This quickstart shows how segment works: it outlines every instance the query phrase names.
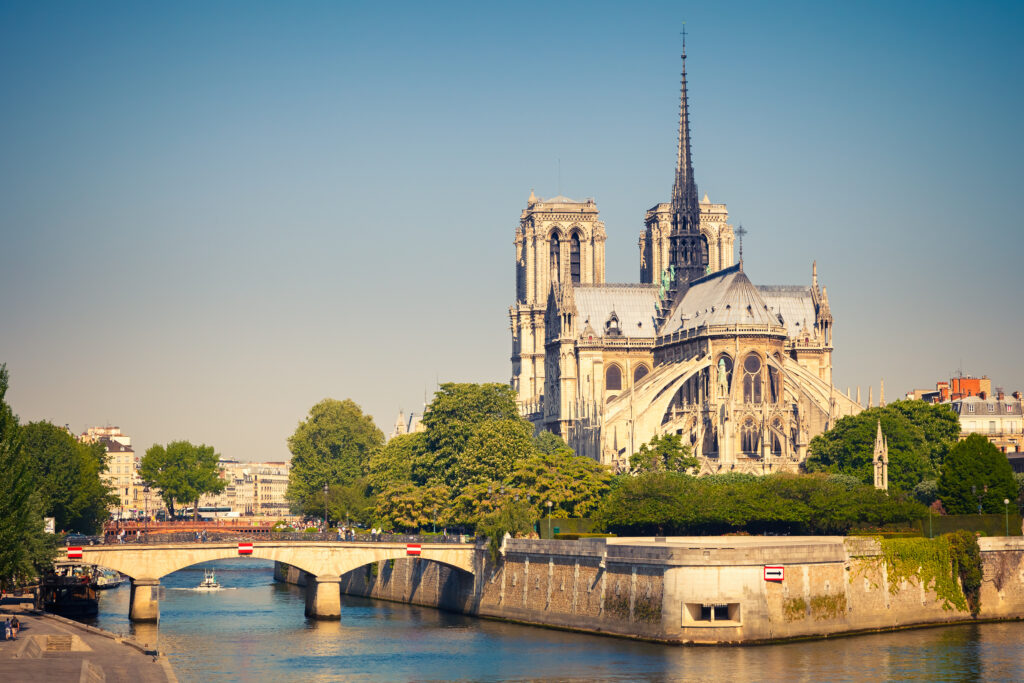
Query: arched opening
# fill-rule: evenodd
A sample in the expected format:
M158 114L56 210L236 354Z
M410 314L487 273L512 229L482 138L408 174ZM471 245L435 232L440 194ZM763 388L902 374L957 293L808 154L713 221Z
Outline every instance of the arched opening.
M579 284L581 280L581 246L578 232L574 232L570 241L570 268L572 283Z
M649 374L649 370L646 365L640 364L634 371L633 381L636 383L648 374Z
M748 417L743 423L741 429L741 449L743 453L749 456L755 456L759 455L760 443L759 434L756 423L752 418Z
M550 251L549 255L550 263L550 267L553 273L553 278L555 282L560 281L561 272L560 257L560 241L557 233L552 233L550 240Z
M783 440L782 433L783 426L781 420L777 419L772 422L771 437L771 451L772 455L777 456L783 455Z
M605 386L605 391L620 391L622 388L622 371L618 365L611 365L606 369Z
M744 359L743 366L743 399L744 403L762 403L762 386L761 375L762 363L760 358L757 354L751 353Z

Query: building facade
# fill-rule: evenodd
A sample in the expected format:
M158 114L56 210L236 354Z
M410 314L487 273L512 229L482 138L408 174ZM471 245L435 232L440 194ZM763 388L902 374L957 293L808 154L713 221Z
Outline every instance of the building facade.
M745 275L742 258L734 262L734 233L725 204L699 199L692 165L684 48L675 176L671 200L647 210L640 240L640 283L610 284L605 281L605 228L593 199L577 201L561 196L546 200L531 193L515 233L516 300L509 310L512 339L512 385L523 414L538 428L558 433L579 453L621 469L628 466L628 457L656 434L681 434L701 461L701 472L739 471L761 473L798 468L811 438L831 426L837 418L859 412L862 406L832 387L832 317L827 291L819 285L814 264L809 285L755 286Z

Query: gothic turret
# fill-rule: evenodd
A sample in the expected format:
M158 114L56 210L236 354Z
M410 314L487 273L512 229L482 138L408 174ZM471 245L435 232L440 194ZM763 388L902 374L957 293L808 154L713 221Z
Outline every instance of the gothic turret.
M889 461L888 454L887 441L882 432L880 420L878 422L873 454L874 480L875 489L888 491L888 467Z

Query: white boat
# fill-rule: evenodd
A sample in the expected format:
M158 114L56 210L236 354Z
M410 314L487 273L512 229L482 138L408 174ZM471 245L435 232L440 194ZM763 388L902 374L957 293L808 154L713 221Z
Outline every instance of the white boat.
M117 572L112 570L104 570L100 572L95 581L97 589L102 590L114 588L118 587L124 582L124 578Z
M215 572L213 569L204 569L204 579L195 590L217 590L221 589L220 584L216 581Z

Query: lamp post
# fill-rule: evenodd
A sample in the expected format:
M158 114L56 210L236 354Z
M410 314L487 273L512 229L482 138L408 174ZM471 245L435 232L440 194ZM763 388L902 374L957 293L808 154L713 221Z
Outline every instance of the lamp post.
M1006 528L1006 536L1009 536L1008 529L1008 506L1009 500L1006 498L1004 498L1004 516Z
M327 532L328 522L328 486L325 482L324 487L324 504L325 508L324 527L324 531Z

